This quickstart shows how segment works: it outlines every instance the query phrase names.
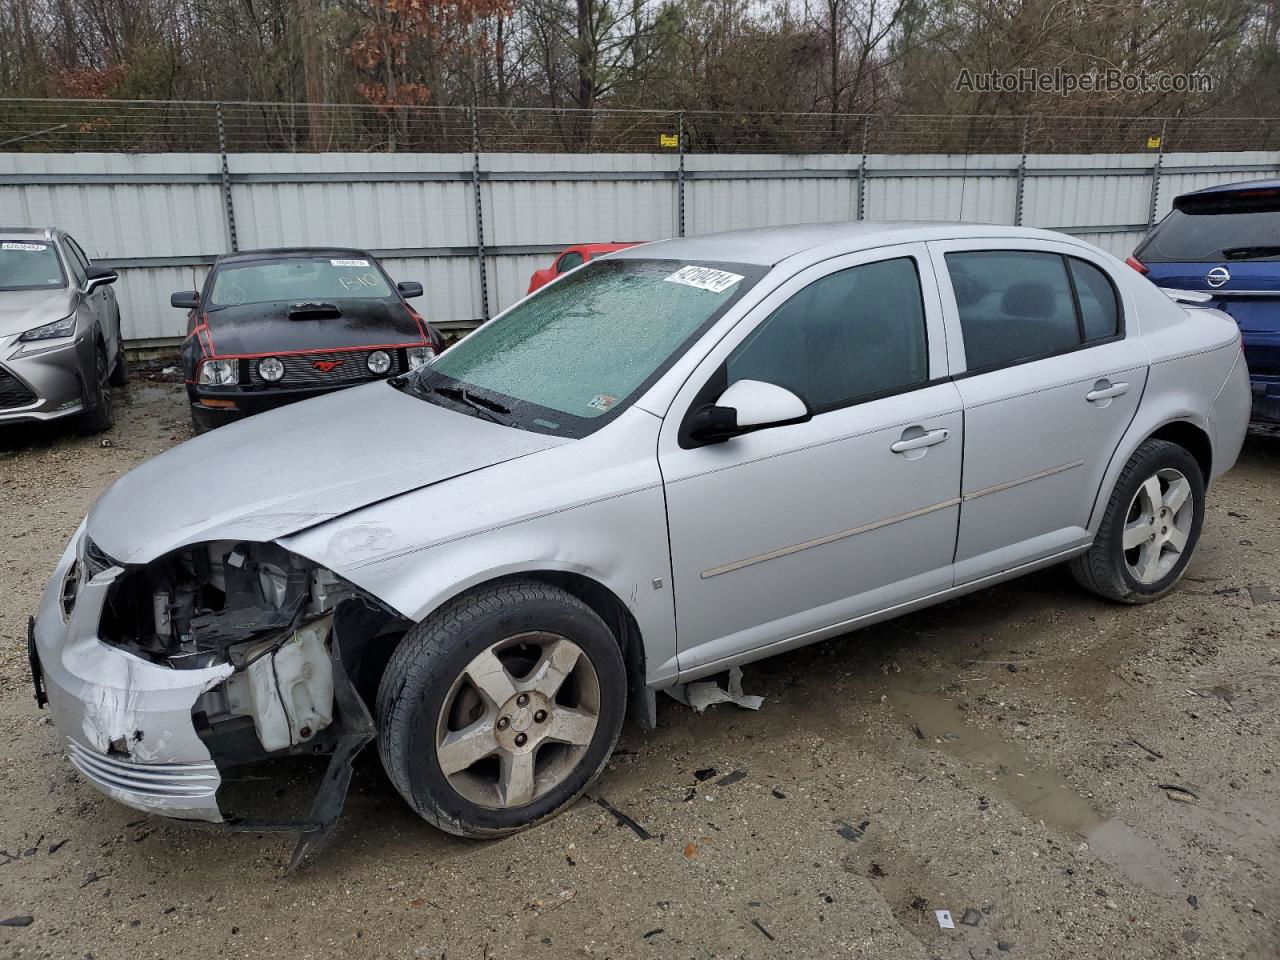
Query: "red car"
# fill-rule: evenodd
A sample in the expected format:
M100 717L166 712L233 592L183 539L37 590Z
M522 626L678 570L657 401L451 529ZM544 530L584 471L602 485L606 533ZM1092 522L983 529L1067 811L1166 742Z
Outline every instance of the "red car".
M551 266L534 272L531 278L527 293L532 293L561 274L573 269L592 258L638 245L634 242L613 243L591 243L574 245L562 251Z

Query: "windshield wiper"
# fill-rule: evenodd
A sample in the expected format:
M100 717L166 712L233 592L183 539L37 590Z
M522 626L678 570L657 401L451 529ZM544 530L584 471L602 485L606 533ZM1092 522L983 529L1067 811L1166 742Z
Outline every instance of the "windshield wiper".
M1224 258L1230 260L1244 260L1275 256L1280 256L1280 245L1256 245L1227 248L1223 250Z
M499 402L486 398L474 395L462 388L449 386L438 386L433 388L433 392L462 403L481 416L503 426L513 426L513 422L504 415L510 413L510 409Z

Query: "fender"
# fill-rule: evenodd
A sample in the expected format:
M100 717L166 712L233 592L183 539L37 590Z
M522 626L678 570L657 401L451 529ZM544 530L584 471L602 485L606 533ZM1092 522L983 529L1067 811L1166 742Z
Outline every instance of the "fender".
M1205 353L1180 356L1153 362L1150 366L1143 400L1113 456L1094 501L1088 528L1091 536L1096 536L1108 501L1121 472L1141 443L1163 428L1176 423L1189 424L1201 431L1209 440L1212 468L1205 480L1207 488L1211 479L1224 473L1234 462L1234 454L1228 462L1213 423L1206 414L1230 377L1238 357L1238 347L1231 345L1210 350L1222 363L1212 365L1212 372L1206 373ZM1146 402L1151 397L1160 397L1159 403Z
M411 621L418 624L449 599L482 583L517 574L565 573L587 578L610 592L630 612L642 637L649 685L668 683L675 676L675 620L665 502L656 456L657 418L641 411L628 411L612 430L575 442L574 471L566 471L564 458L532 456L500 464L396 497L276 541L279 545L335 572Z

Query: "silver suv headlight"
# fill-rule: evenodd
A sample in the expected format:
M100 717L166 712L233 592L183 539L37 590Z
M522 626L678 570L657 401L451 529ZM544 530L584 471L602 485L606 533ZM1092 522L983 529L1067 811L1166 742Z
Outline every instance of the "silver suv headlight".
M76 316L74 312L68 316L25 331L19 336L18 341L25 342L69 337L74 334L76 326Z

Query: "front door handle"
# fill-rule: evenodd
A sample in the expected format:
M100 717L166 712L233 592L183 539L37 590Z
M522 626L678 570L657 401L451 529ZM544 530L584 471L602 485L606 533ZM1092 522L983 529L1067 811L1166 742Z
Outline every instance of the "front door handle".
M1108 380L1104 379L1095 383L1094 389L1087 393L1085 399L1090 402L1094 402L1111 399L1125 394L1129 389L1129 383L1125 382L1112 383Z
M921 428L908 428L902 439L890 445L891 451L897 454L907 454L913 451L922 451L923 449L942 442L949 438L950 433L949 429L939 429L908 436L908 435Z

